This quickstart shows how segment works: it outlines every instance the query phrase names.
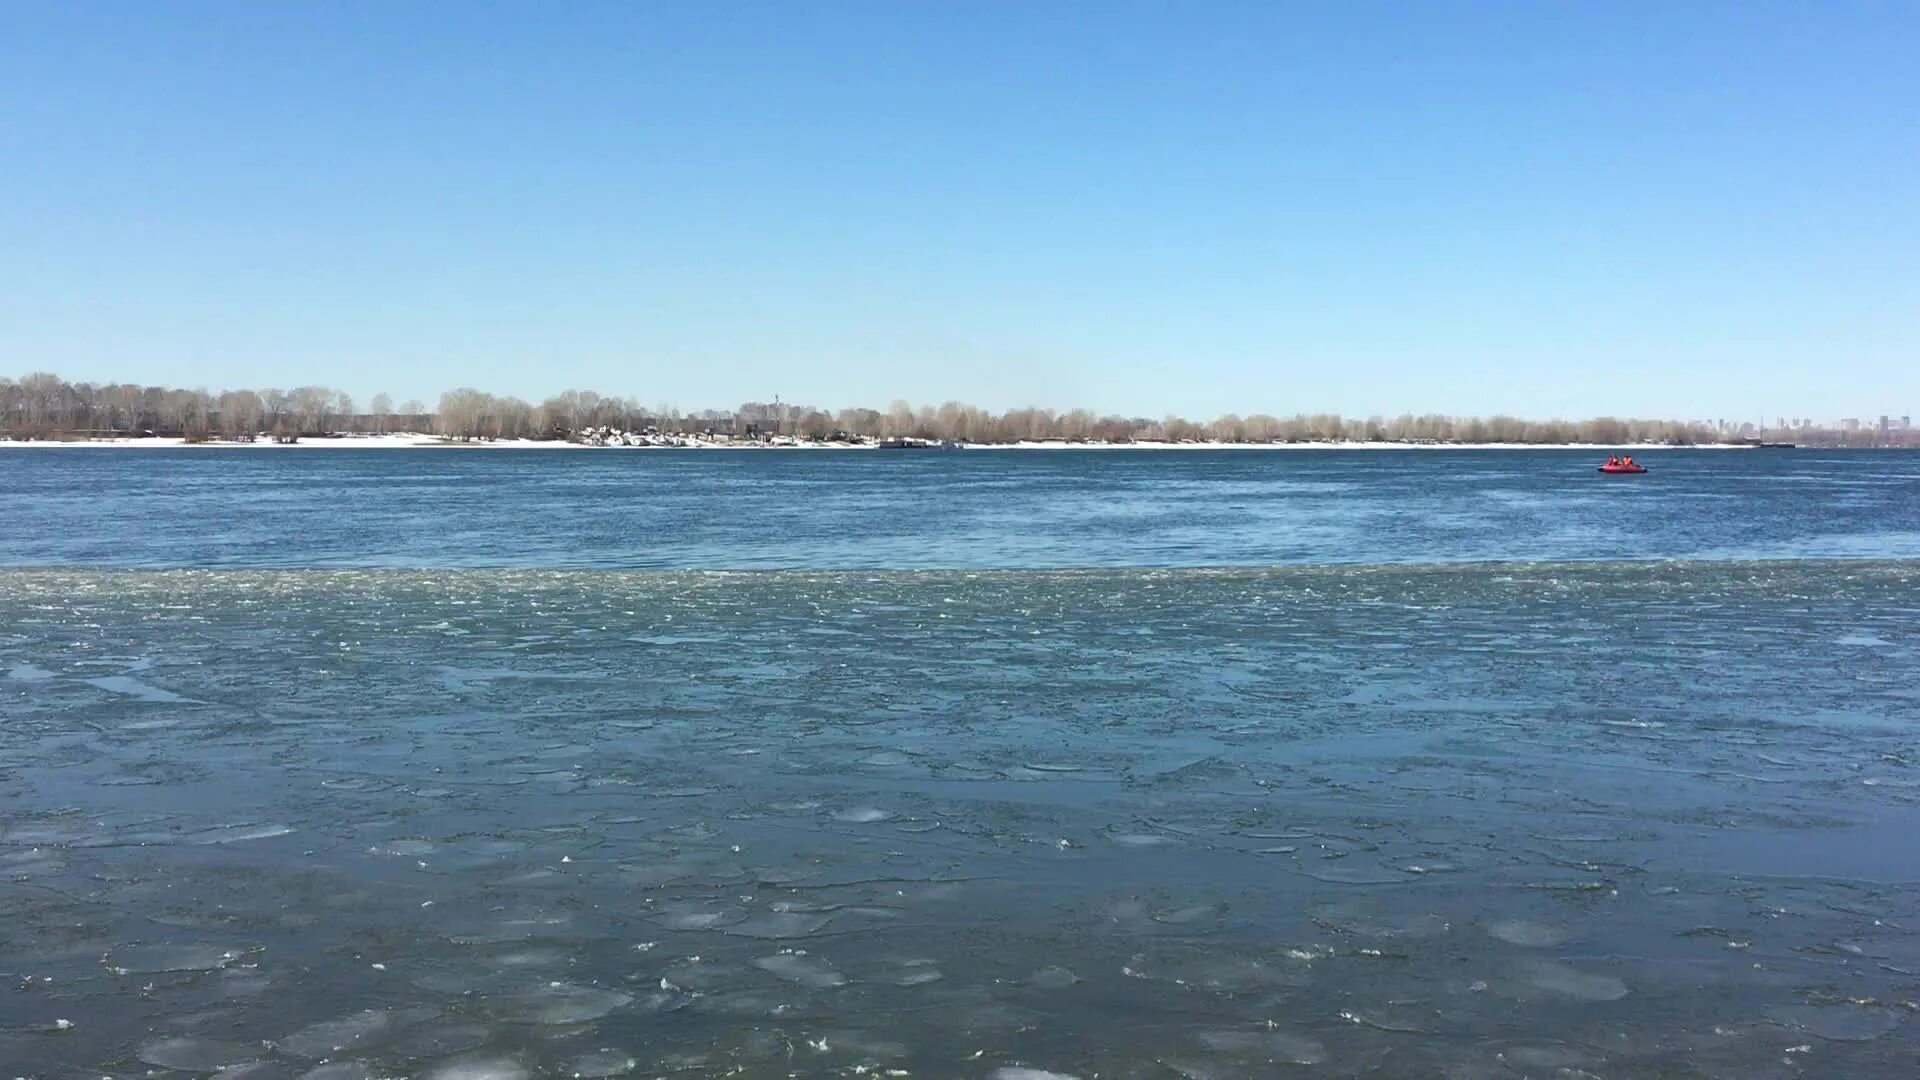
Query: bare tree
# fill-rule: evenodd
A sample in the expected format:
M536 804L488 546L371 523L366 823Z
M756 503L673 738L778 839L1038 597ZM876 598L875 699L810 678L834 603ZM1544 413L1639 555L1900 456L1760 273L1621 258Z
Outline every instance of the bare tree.
M811 439L908 435L986 443L1013 443L1027 440L1295 442L1317 441L1494 442L1547 445L1587 442L1621 445L1705 443L1771 436L1815 445L1920 446L1920 431L1907 422L1818 428L1809 421L1774 420L1765 425L1745 421L1599 417L1582 420L1454 417L1436 414L1351 418L1331 414L1225 416L1202 425L1172 415L1159 420L1025 407L994 414L954 401L918 409L900 400L884 412L850 407L835 414L804 404L749 402L732 411L707 410L686 414L666 404L649 411L631 397L611 397L587 390L569 390L538 405L465 387L443 395L437 418L416 398L395 412L386 393L373 398L370 426L384 433L397 421L459 439L549 438L603 425L633 431L653 425L670 431L743 433L750 426L767 433L777 429ZM37 372L12 380L0 376L0 435L10 438L57 438L150 432L201 439L217 428L229 438L244 439L266 430L281 439L365 428L350 395L314 385L292 391L232 389L213 399L206 392L130 384L69 383L52 373Z
M264 429L273 437L282 441L298 437L298 421L294 411L293 395L276 387L261 391L263 410Z
M320 386L297 387L292 393L292 410L294 414L296 434L324 433L329 426L332 395L328 388Z
M491 396L472 388L460 388L442 393L437 414L438 433L445 437L466 441L483 437L486 431L491 403Z
M259 430L263 406L260 395L250 390L236 390L223 393L218 400L221 430L230 439L251 441Z

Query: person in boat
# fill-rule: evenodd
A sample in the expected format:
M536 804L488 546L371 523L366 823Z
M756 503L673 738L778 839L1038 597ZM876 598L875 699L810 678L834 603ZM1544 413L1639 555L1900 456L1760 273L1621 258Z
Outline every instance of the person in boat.
M1625 456L1621 462L1622 466L1629 469L1634 467L1633 461L1631 456Z
M1618 456L1610 456L1606 464L1609 467L1618 467L1620 463Z

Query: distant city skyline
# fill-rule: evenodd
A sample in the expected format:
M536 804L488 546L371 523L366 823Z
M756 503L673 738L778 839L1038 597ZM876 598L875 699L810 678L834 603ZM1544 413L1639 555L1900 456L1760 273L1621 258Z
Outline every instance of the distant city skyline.
M1817 5L1073 5L648 4L262 5L190 0L174 5L12 5L0 44L0 370L207 388L314 383L428 401L457 384L534 400L573 385L691 410L780 396L830 406L963 400L996 410L1035 406L1135 416L1278 413L1851 418L1869 426L1920 409L1920 35L1920 6L1856 3Z

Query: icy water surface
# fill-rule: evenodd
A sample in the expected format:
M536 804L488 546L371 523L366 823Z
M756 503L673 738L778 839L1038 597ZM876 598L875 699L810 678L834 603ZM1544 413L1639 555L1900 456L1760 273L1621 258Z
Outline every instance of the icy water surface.
M1718 562L1075 572L0 571L0 1058L9 1076L491 1080L612 1076L1245 1077L1913 1077L1920 1050L1919 563L1891 561Z
M1599 477L1595 451L971 451L952 453L222 449L0 448L0 566L735 569L1016 569L1687 558L1920 558L1920 452L1647 450L1650 476Z

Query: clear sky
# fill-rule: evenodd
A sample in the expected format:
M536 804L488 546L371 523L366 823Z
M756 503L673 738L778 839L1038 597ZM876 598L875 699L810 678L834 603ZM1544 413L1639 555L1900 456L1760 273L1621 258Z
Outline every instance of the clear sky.
M314 383L430 400L454 384L537 398L574 385L692 409L780 396L831 407L908 398L1210 416L1227 410L1832 417L1920 411L1920 4L1595 2L871 3L87 2L0 0L0 371L212 387Z

